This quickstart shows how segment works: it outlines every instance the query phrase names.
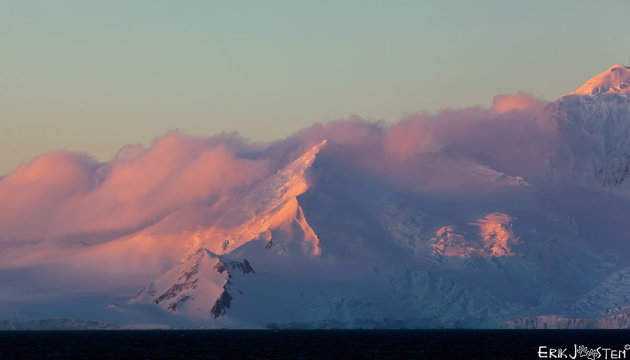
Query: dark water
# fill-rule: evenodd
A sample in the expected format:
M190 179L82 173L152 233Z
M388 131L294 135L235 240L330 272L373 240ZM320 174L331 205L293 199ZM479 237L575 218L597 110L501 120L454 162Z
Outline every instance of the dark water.
M616 353L604 349L623 350L625 345L630 343L630 331L618 330L378 330L253 330L201 330L181 331L171 330L167 331L0 331L0 359L39 359L43 358L60 359L76 358L85 359L311 359L480 359L539 359L539 346L550 348L566 348L565 356L573 356L576 344L600 351L591 354L593 359L630 358L630 351ZM577 359L587 359L586 353L582 353ZM549 352L545 348L543 354L549 356Z

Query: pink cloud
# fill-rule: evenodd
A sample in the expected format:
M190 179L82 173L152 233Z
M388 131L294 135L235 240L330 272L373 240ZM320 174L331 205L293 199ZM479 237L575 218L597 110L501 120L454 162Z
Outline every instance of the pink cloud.
M97 165L93 160L82 154L62 152L41 155L28 163L23 164L0 181L0 240L9 240L33 237L31 236L47 237L46 233L37 230L51 227L51 218L59 204L70 197L90 190L92 183L91 179Z
M128 146L122 149L114 159L104 164L99 164L84 155L69 153L55 153L44 155L24 165L0 181L0 201L3 205L0 210L0 240L13 239L49 239L84 234L125 230L129 231L167 215L182 206L189 204L210 202L212 196L223 194L233 188L255 181L265 175L269 169L266 161L245 159L234 153L233 144L216 139L200 139L173 132L157 140L147 149L137 146Z
M401 161L413 154L428 151L434 142L432 138L433 134L433 130L430 125L427 117L421 116L402 121L390 128L385 137L384 146L385 153L392 155L397 160Z
M254 183L298 157L309 148L325 139L329 141L321 154L397 182L402 186L421 191L466 191L504 173L514 176L540 172L541 157L548 153L555 135L554 128L541 103L524 92L514 96L498 95L491 110L477 107L410 116L395 124L368 122L357 117L323 124L316 124L282 140L267 144L251 144L233 134L204 138L193 137L171 132L156 140L147 149L140 145L125 145L110 162L100 163L83 154L60 152L43 155L23 165L0 181L0 242L51 239L99 234L132 232L189 205L209 205L229 196L231 192ZM107 241L107 236L94 241Z
M504 113L513 110L540 110L544 104L542 102L534 98L531 94L524 92L519 92L515 95L496 95L494 98L492 108L493 111L499 113Z
M440 191L454 193L470 192L473 187L483 186L495 177L508 176L516 177L542 174L541 159L549 155L553 148L556 135L556 126L545 111L540 102L536 102L536 108L524 110L515 109L502 113L479 107L442 111L436 114L424 114L412 115L395 124L371 123L357 118L329 123L324 125L318 124L299 132L288 140L301 144L311 144L328 138L329 143L323 151L324 155L374 173L398 183L402 186L420 191Z

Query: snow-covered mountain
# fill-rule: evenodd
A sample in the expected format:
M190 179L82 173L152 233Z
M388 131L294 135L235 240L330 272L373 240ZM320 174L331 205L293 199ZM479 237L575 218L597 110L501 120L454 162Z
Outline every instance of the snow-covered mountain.
M622 94L626 95L630 94L630 67L625 66L623 65L615 64L607 71L592 78L579 88L569 95L590 95L592 96L608 94Z
M539 109L479 113L487 118L478 124L504 126L510 121L520 121L523 136L537 136L535 147L506 151L502 139L479 140L472 134L455 134L450 142L413 147L430 141L414 133L449 133L430 122L408 127L400 133L374 125L352 132L341 126L302 133L263 149L250 149L239 156L269 164L271 171L259 179L242 182L218 195L181 206L150 223L97 244L66 243L49 247L45 241L8 248L1 274L32 273L38 288L56 281L49 268L72 280L70 294L54 295L57 303L82 303L86 312L79 313L76 306L26 318L70 317L111 322L210 327L626 327L629 322L630 261L623 255L630 250L630 225L625 218L630 211L630 68L617 64L575 91ZM0 298L11 312L23 314L47 301L15 285L0 287ZM127 279L115 298L110 292L121 278ZM106 305L99 295L88 301L80 296L108 293Z
M200 316L211 316L216 318L224 314L230 306L232 300L236 293L243 294L242 290L232 288L235 274L249 274L255 272L247 260L239 261L229 260L225 257L218 256L206 249L200 249L180 264L159 277L132 299L133 303L151 303L159 305L172 312L183 312Z
M630 158L630 107L628 103L630 96L630 68L622 65L614 65L607 71L591 79L577 90L548 105L548 109L557 123L560 133L560 140L562 145L558 147L553 161L560 166L566 166L571 168L566 170L572 177L576 177L583 182L595 181L605 187L621 186L629 174Z

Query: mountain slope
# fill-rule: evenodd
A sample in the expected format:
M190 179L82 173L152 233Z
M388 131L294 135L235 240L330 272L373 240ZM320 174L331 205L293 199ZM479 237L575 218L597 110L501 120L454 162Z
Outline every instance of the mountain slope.
M445 150L418 155L403 165L424 169L400 179L357 166L349 157L339 156L319 145L238 197L238 204L223 207L224 213L212 228L199 234L200 244L212 244L214 251L257 263L257 276L242 277L235 283L244 294L220 315L224 318L254 327L267 325L311 327L348 326L503 326L506 322L553 314L578 316L584 309L575 302L623 266L616 256L595 249L593 237L604 233L587 215L571 209L567 183L594 193L583 201L610 203L600 191L601 186L624 189L623 150L630 145L630 115L627 98L614 95L626 89L617 74L625 69L615 67L589 83L593 90L588 94L582 89L547 106L546 110L558 124L557 147L549 155L555 165L549 182L520 177L467 156ZM222 278L207 286L214 302L221 298L221 287L227 280ZM169 281L170 287L186 287L186 281ZM623 235L625 227L614 227L613 232ZM598 203L602 215L609 212ZM185 274L178 268L172 274ZM599 308L613 301L608 298Z
M132 299L132 303L152 303L163 307L172 313L181 312L191 316L206 317L211 316L215 318L222 316L229 307L236 292L243 294L242 290L233 287L233 279L236 274L241 275L255 273L248 260L237 261L218 256L205 249L200 249L184 261L157 278Z

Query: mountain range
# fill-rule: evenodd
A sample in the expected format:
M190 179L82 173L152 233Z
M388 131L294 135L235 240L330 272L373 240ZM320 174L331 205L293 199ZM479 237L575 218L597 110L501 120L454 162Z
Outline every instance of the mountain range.
M616 64L575 91L547 103L526 94L496 96L492 109L475 108L414 115L395 124L373 123L356 118L315 126L273 143L255 144L229 137L190 140L178 133L167 134L148 149L128 148L106 164L68 157L86 168L84 188L51 181L35 159L0 179L0 202L14 207L0 213L0 280L0 319L12 324L47 319L75 319L129 327L252 328L577 328L584 327L627 328L630 319L630 221L630 67ZM214 157L186 174L186 181L174 182L178 189L200 189L194 196L164 197L170 187L152 184L157 175L139 185L118 176L123 170L131 176L163 168L170 154L142 162L164 146L163 154L182 152L198 160L219 150L235 158L221 168L222 157ZM187 170L174 163L160 180L162 185ZM47 195L62 188L71 192L47 203ZM10 197L45 193L22 203ZM67 171L63 162L53 162L52 171ZM104 189L116 186L116 200L110 195Z

